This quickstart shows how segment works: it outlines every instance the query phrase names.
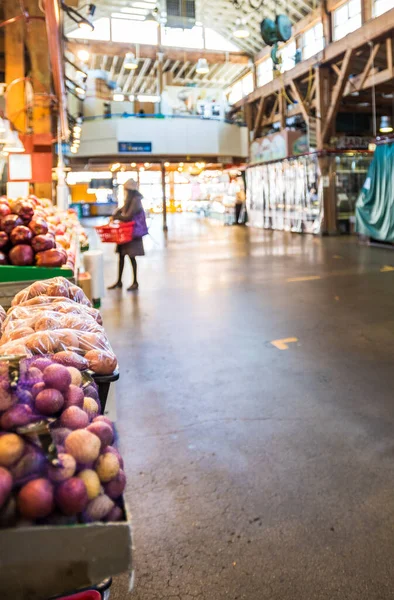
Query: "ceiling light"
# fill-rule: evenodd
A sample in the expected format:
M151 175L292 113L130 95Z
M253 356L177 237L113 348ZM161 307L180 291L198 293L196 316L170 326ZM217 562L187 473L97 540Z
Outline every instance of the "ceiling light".
M182 162L180 162L179 165L179 167L184 167L184 163Z
M82 30L88 32L92 32L94 31L94 27L92 23L87 20L83 20L85 21L81 21L78 23L78 27Z
M111 171L115 171L119 169L121 166L121 164L119 163L114 163L111 167L110 169Z
M144 8L129 7L125 7L120 9L121 13L132 14L138 14L146 16L148 13L149 12L148 9Z
M155 103L160 101L160 96L156 95L138 95L137 98L137 100L141 103L147 102L151 103Z
M81 128L82 129L80 125L76 124L78 125L74 125L73 130L74 134L75 133L81 132Z
M199 58L198 61L196 68L196 73L201 75L210 73L209 72L209 67L207 59L203 58Z
M388 116L382 116L381 119L379 131L382 133L389 133L393 132L393 128L391 124L390 117Z
M148 168L146 169L150 168L151 164L150 166L150 163L146 162L147 163L144 163L145 168Z
M133 168L134 168L138 165L134 162L133 163L132 162L130 166Z
M250 31L242 21L238 21L235 28L233 32L234 37L235 37L239 39L244 39L249 37L250 35Z
M79 86L75 87L75 92L79 95L84 97L86 93L85 89Z
M369 151L374 152L376 149L376 144L374 143L369 143L368 148Z
M156 26L159 27L160 24L155 15L152 10L146 17L145 20L145 22L151 23Z
M170 167L170 162L165 162L164 165L166 168Z
M82 49L78 51L77 54L78 57L81 61L86 62L88 61L90 57L90 53L86 50Z
M125 98L125 97L121 89L122 88L118 88L114 91L113 96L113 101L118 102L123 102Z
M134 102L135 101L135 97L132 93L128 98L130 102Z
M141 15L128 15L120 13L112 13L111 16L112 18L125 20L136 21L145 21L145 17Z
M128 70L134 70L138 69L139 64L137 60L132 52L128 52L130 53L126 53L123 67Z
M141 172L145 171L145 168L144 167L140 167L139 170Z
M70 150L72 151L70 152L74 154L78 151L76 147L72 146Z

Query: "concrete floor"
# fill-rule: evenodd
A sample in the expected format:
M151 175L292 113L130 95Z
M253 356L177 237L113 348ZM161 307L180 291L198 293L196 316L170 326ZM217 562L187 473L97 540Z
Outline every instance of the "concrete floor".
M225 226L178 215L172 218L165 248L156 222L155 241L147 240L147 256L140 260L140 292L136 295L112 291L104 301L105 326L120 360L121 376L117 391L118 428L129 480L127 497L133 512L135 547L135 587L129 595L127 577L116 578L111 597L115 600L332 600L393 599L394 590L394 407L393 384L394 362L394 271L380 269L394 264L394 252L358 246L354 238L323 239ZM115 261L112 254L106 257L106 282L114 279ZM287 350L279 350L271 341L297 337Z

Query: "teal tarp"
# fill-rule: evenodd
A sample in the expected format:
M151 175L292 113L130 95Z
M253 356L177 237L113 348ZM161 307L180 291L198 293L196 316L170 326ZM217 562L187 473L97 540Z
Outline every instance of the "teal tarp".
M359 234L367 236L380 241L394 242L394 144L385 144L376 148L373 160L369 168L367 178L361 191L356 204L356 229Z

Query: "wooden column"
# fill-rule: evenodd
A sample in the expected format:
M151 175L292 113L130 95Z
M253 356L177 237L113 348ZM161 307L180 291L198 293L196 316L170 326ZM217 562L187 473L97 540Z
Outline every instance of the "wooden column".
M35 148L39 147L39 151L34 151L34 160L46 163L46 171L34 185L36 195L52 198L52 124L49 95L44 96L51 93L51 73L45 21L33 19L26 24L26 42L30 63L30 73L35 94L44 94L40 96L36 96L32 113L33 144ZM26 9L31 16L44 16L39 7L39 0L24 0Z
M336 185L335 158L332 156L319 156L319 165L323 187L323 211L322 234L329 235L334 235L338 233L337 226L336 193Z
M19 20L4 27L5 43L5 76L6 84L11 87L7 90L6 101L6 115L18 131L25 133L26 127L25 94L24 95L25 85L23 79L25 75L24 44L24 25L23 20ZM4 0L4 17L6 20L14 17L20 14L19 5L13 0ZM12 83L21 78L20 83Z
M328 67L317 67L315 72L316 82L316 126L317 146L318 150L322 150L324 146L323 139L323 133L325 122L325 116L327 112L330 100L330 72Z
M363 24L367 22L372 19L373 14L373 0L362 0L361 4L362 10L362 22Z
M327 1L323 0L321 7L321 17L323 28L323 32L326 48L332 41L332 16L327 7Z
M284 94L284 90L279 91L279 105L280 123L280 127L282 130L286 128L286 102Z

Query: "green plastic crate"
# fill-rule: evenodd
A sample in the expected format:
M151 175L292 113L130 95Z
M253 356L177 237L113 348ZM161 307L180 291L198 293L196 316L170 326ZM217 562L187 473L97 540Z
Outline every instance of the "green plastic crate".
M39 280L43 280L55 277L62 276L75 283L75 275L72 269L66 268L56 268L25 266L10 266L0 265L0 305L7 310L11 305L12 300L17 293L34 282Z

